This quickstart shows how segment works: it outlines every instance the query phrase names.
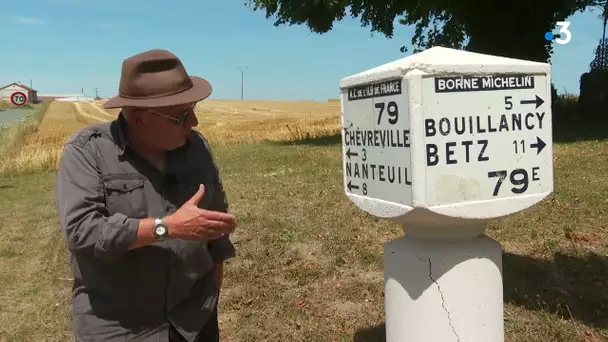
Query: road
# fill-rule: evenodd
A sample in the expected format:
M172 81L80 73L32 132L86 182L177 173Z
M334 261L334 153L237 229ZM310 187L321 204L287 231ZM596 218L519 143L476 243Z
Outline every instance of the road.
M23 120L28 114L33 113L36 109L25 109L20 108L16 109L7 109L0 112L0 126L4 126L4 125L17 122Z

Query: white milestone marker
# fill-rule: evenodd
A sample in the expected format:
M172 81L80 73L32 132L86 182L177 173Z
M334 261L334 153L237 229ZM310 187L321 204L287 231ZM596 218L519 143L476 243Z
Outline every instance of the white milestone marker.
M550 88L545 75L522 74L479 76L470 75L450 76L437 76L422 79L422 96L424 124L424 140L426 188L426 204L430 207L463 203L504 199L512 201L513 197L544 196L552 191L553 182L551 145L551 123ZM496 211L496 216L504 213ZM489 216L483 213L478 216Z
M344 104L344 112L350 114L344 122L343 133L343 140L345 151L344 169L345 173L345 186L348 192L355 195L411 206L410 143L409 118L407 93L403 87L404 80L400 78L349 88L346 96L347 100Z
M343 79L341 85L344 192L359 208L375 216L405 223L411 210L419 208L448 217L466 219L490 219L518 212L537 203L553 191L552 124L549 64L518 60L435 47L422 52Z
M402 225L406 235L384 245L386 341L462 341L499 342L504 340L502 270L502 249L499 243L484 234L488 220L521 211L539 202L553 191L553 168L550 64L499 57L437 47L345 78L341 82L343 172L344 192L356 206L374 216L394 221Z

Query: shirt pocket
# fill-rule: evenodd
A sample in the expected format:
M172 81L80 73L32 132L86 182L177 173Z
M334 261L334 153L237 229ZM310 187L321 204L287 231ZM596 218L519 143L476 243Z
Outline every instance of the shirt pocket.
M144 179L133 175L125 174L123 175L112 175L104 177L103 181L104 192L106 203L106 207L111 215L118 213L123 214L131 218L145 218L147 214L147 206L145 194Z

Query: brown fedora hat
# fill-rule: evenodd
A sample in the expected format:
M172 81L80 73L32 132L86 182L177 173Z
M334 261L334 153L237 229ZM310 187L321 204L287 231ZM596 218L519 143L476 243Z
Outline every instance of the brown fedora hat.
M154 49L129 57L123 61L118 95L110 99L103 104L104 108L139 107L145 108L170 106L198 102L210 96L212 92L212 88L209 82L201 77L189 76L179 58L167 50Z

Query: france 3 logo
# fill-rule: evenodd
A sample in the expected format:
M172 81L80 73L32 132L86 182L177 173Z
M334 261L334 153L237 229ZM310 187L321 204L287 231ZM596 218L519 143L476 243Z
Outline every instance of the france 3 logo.
M559 44L564 45L570 42L572 38L572 35L569 29L571 23L568 21L559 21L555 23L559 29L558 33L554 34L553 32L545 32L545 39L549 41L553 40Z

